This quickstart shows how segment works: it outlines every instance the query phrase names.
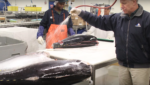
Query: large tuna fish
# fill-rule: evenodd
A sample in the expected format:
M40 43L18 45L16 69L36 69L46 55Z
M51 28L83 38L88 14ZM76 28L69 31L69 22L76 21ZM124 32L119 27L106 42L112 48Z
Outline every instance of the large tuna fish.
M55 49L56 48L71 48L82 47L93 46L97 44L98 44L97 39L95 36L89 35L77 34L72 36L71 36L63 40L53 44L53 48Z
M56 61L51 59L46 56L49 56L45 53L37 53L30 55L20 56L2 61L1 63L0 61L0 85L69 85L80 82L87 78L91 76L91 70L90 65L87 64L79 60L60 60Z

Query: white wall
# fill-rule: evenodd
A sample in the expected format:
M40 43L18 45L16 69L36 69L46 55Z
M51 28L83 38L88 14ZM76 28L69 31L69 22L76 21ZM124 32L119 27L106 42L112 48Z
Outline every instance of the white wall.
M27 6L34 5L39 6L37 7L42 7L42 11L45 11L49 9L49 0L32 0L33 1L33 5L31 2L31 0L8 0L12 5L12 6L25 7L27 4ZM72 6L74 7L85 4L86 5L92 5L93 3L93 5L97 3L98 4L104 4L102 3L106 4L110 4L110 5L116 0L75 0L75 3L74 1ZM144 10L149 11L150 13L150 0L139 0L139 4L141 4L143 6ZM112 7L112 12L117 13L121 12L120 5L120 0L117 0L116 4ZM81 9L85 10L90 11L90 8L88 7L81 7ZM48 4L43 3L46 1L47 3ZM103 14L103 11L102 12Z
M89 5L94 4L92 5L97 4L104 4L102 3L107 4L111 4L109 5L113 4L113 3L115 0L75 0L74 4L73 2L73 7L80 6L78 5L83 5L84 3L83 2L85 1L85 5ZM149 11L150 13L150 0L139 0L139 4L141 4L143 6L144 10ZM113 6L111 11L115 13L117 13L122 12L120 6L120 0L117 0L116 4ZM85 10L86 8L86 11L90 11L90 8L88 7L82 7L81 9Z
M72 6L75 7L76 7L80 5L85 5L83 4L88 5L95 5L97 2L97 4L101 4L105 3L106 4L107 3L108 5L108 0L75 0L75 1ZM80 9L88 11L90 11L90 7L81 7ZM102 13L103 15L103 10Z
M42 7L42 11L45 11L49 9L49 0L37 0L32 0L33 3L31 3L31 0L8 0L12 6L25 7L26 7L27 4L27 6L36 5L38 7ZM48 3L46 4L45 5L45 1Z
M139 4L141 4L143 6L144 10L148 11L149 13L150 11L150 0L139 0Z

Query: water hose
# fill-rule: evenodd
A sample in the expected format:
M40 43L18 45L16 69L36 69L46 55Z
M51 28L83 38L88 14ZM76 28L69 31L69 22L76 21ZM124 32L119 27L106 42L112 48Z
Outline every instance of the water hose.
M80 5L74 8L85 7L90 7L102 9L106 9L111 7L118 1L116 0L115 0L113 4L107 7L100 7L87 5ZM68 17L69 19L71 17L71 13Z
M113 4L111 6L105 7L100 7L87 5L80 5L75 8L84 7L90 7L102 9L106 9L111 7L118 1L116 0L115 0Z
M118 1L116 0L115 0L113 4L107 7L100 7L87 5L80 5L75 8L84 7L90 7L102 9L106 9L111 7ZM111 42L115 42L113 40L105 39L103 39L97 38L98 41L102 41Z

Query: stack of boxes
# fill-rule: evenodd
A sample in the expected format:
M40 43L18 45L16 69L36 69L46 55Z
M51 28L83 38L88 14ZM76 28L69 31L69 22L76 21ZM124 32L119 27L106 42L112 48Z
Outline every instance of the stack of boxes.
M9 12L10 11L18 11L18 6L7 6Z
M42 11L42 7L24 7L25 11ZM10 11L18 11L18 6L7 6L9 12Z
M42 7L24 7L25 11L42 11Z
M71 15L71 17L73 25L80 25L78 26L86 25L86 23L82 18L77 15Z
M0 21L5 21L5 17L0 17Z

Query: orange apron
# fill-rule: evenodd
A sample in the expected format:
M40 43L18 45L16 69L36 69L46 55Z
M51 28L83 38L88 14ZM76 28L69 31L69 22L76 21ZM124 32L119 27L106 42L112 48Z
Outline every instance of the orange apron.
M53 43L54 43L58 42L66 38L67 38L68 34L67 33L67 25L63 25L51 24L49 28L48 33L46 35L46 47L47 49L54 48L52 47ZM54 14L52 9L53 24L54 22L55 24ZM65 13L63 13L64 19L65 21Z
M101 15L101 9L99 7L97 16Z

